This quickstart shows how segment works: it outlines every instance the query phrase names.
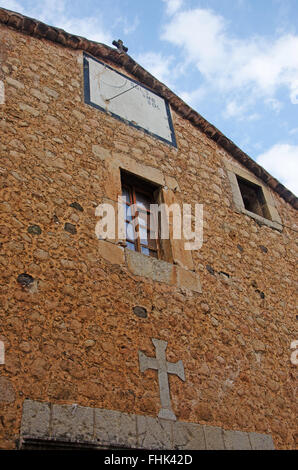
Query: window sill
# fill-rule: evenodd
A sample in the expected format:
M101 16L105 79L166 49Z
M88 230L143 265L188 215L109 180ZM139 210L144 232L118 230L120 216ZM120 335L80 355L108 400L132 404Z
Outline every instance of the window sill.
M125 248L125 254L126 262L129 270L135 275L151 279L154 281L161 282L194 291L198 293L202 292L199 275L192 271L187 270L177 265L174 265L165 261L161 260Z
M241 213L250 217L257 221L259 223L277 230L281 232L283 228L281 219L275 206L274 199L269 188L248 171L233 164L229 161L225 161L226 168L232 191L232 195L236 210L236 212ZM239 177L255 185L259 186L262 190L263 194L271 219L265 218L245 209L241 193L238 182L237 177Z
M265 218L245 209L246 208L238 208L238 212L239 212L248 216L254 219L258 222L269 227L277 230L281 232L282 230L282 225L279 223L275 221L270 220Z

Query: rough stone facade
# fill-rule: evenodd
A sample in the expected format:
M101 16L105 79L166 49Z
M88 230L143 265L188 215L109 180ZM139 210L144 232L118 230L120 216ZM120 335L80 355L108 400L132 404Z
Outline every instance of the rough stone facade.
M275 228L238 209L228 173L232 164L244 172L249 170L186 118L172 108L177 149L84 103L83 76L83 51L29 35L0 23L0 80L4 85L5 100L0 106L1 195L0 200L0 339L5 344L5 363L0 365L0 448L14 449L19 441L25 399L58 406L78 404L84 416L84 408L107 410L155 420L161 407L157 371L140 372L138 352L154 357L153 337L168 342L167 359L171 362L184 361L185 383L175 376L169 376L172 407L179 423L221 429L220 433L236 431L252 436L271 435L276 449L293 449L297 444L295 396L296 366L291 363L291 343L297 339L295 301L297 285L295 276L297 216L294 206L271 188L267 188L280 222ZM170 243L170 255L166 260L158 261L129 251L117 241L101 241L95 235L96 218L95 209L102 201L116 203L120 189L120 167L161 185L166 202L204 204L204 238L201 250L186 253L174 239ZM135 315L136 306L144 308L147 315ZM107 60L109 65L127 74L122 68ZM23 273L30 275L26 285L26 278L17 279Z

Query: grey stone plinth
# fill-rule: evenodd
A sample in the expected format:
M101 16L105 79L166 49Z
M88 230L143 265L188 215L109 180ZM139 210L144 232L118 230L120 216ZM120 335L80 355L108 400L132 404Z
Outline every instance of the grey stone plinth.
M144 449L172 449L173 447L171 436L173 423L170 421L165 420L146 416L137 416L138 447Z
M251 450L251 444L249 438L248 433L243 432L239 431L228 431L224 430L223 433L223 437L225 448L225 449L230 450Z
M51 409L49 403L45 403L29 400L25 400L23 406L23 410L21 428L21 436L23 437L27 436L39 438L45 438L49 437L50 433L50 417Z
M204 433L202 425L188 423L178 422L173 426L173 437L174 449L187 450L206 450L206 445Z
M94 425L93 422L94 410L91 408L74 405L53 405L52 420L51 435L54 439L67 440L75 442L89 442L93 440L93 429Z
M249 437L251 444L253 450L274 450L274 444L271 436L270 435L260 434L252 432L250 434L249 432Z
M63 405L37 402L30 400L24 401L20 435L20 445L30 444L30 440L34 440L81 444L87 446L99 448L131 448L155 450L249 450L270 450L275 449L271 435L224 430L219 427L167 420L164 419L125 413L117 411L86 407L75 405Z
M204 431L206 443L206 449L209 450L223 450L225 449L223 437L223 432L222 428L217 427L213 426L204 426Z
M95 430L94 430L96 442L101 446L136 447L137 445L137 440L136 417L135 415L123 413L116 411L100 409L95 409Z

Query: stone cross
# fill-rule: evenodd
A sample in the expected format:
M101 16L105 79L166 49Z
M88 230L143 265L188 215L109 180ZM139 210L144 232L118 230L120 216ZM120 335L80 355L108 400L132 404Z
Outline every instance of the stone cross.
M118 48L119 52L123 52L127 53L128 52L128 48L124 46L123 41L119 39L118 41L114 40L112 44Z
M171 363L167 362L165 353L167 346L167 342L165 341L151 338L156 350L156 358L147 357L143 352L139 351L139 357L140 369L142 373L148 369L153 369L158 371L159 388L160 392L161 409L158 415L159 418L162 418L175 421L176 417L171 407L170 392L168 378L168 374L176 374L181 380L185 381L185 377L183 364L181 360L175 363Z

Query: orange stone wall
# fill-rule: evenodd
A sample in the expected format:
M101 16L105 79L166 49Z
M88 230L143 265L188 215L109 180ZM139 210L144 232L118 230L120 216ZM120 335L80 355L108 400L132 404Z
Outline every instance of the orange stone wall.
M142 375L139 369L138 350L152 357L155 353L151 338L168 341L167 360L174 362L182 359L185 369L186 383L174 376L169 377L173 409L178 420L237 430L272 434L277 449L295 448L295 375L298 369L291 362L291 342L297 339L295 335L295 231L296 211L275 193L271 192L284 227L281 233L236 211L224 161L234 159L186 120L172 112L178 150L85 104L83 93L83 52L71 50L47 41L32 38L0 25L0 77L5 87L5 103L0 106L0 269L0 339L5 343L5 364L0 366L0 448L15 448L19 434L23 402L26 398L61 404L76 404L156 417L160 407L157 373L151 369ZM119 170L110 162L127 160L160 172L168 189L179 183L175 196L179 202L204 204L204 241L201 250L192 252L193 275L200 279L202 292L196 291L188 278L173 284L134 274L128 265L124 248L108 241L106 251L95 235L95 208L102 202L115 199L119 191ZM23 288L16 280L21 273L29 273L36 281L31 289ZM137 305L147 309L147 318L138 318L133 309ZM189 268L189 252L184 261Z

